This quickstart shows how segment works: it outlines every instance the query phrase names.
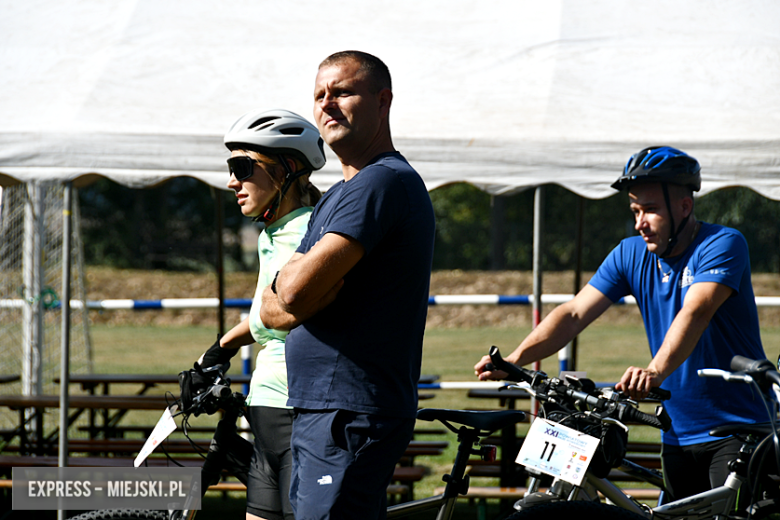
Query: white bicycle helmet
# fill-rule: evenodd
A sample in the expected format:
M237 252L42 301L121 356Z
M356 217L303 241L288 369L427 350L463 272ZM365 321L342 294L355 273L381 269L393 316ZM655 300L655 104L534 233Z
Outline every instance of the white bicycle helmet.
M239 118L230 128L224 138L225 146L231 150L249 150L269 156L278 156L285 173L284 179L278 196L260 216L255 218L256 221L269 221L275 218L284 196L297 179L323 167L326 161L323 148L323 141L316 127L299 115L286 110L277 109L268 111L252 111ZM286 155L293 156L303 163L303 169L293 173L284 157ZM239 158L232 158L228 160L228 165Z
M316 127L299 115L287 110L276 109L265 111L252 111L242 116L233 124L224 137L224 143L229 150L243 149L255 151L267 155L291 155L302 161L306 170L310 171L322 169L326 161L323 148L323 141Z

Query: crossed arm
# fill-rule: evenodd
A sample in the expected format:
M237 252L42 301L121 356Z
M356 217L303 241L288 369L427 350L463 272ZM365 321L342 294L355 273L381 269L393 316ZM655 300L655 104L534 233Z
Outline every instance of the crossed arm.
M348 236L332 233L326 233L319 242L305 254L296 253L279 273L276 283L276 294L268 287L263 291L260 318L266 327L281 330L290 330L317 313L333 301L344 284L343 278L365 254L365 250L360 242Z

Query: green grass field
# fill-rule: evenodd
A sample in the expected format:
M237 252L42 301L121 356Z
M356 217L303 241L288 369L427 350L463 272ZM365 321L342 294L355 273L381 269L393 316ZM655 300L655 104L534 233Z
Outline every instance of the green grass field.
M142 327L97 325L92 328L95 373L150 373L165 374L176 373L189 367L215 339L214 327ZM441 381L475 381L473 366L492 344L498 346L504 354L510 353L528 332L527 328L475 328L471 329L430 329L426 331L422 373L439 375ZM589 377L597 381L616 381L629 365L645 366L650 359L642 325L614 326L605 321L594 324L579 337L578 370L585 370ZM447 435L450 447L444 455L435 457L419 457L416 463L430 467L430 475L415 487L416 498L432 495L434 487L442 485L441 476L449 468L455 452L455 435ZM209 496L199 518L243 518L243 493L228 498ZM486 408L499 403L479 402L466 396L466 390L438 390L434 399L421 402L421 406L441 408ZM767 354L772 360L777 354L780 329L763 329L762 333ZM153 424L160 415L155 412L134 412L126 420L139 424ZM630 438L636 440L659 440L659 433L649 428L633 428ZM457 513L457 519L476 519L475 507L462 500ZM557 374L558 360L552 358L543 362L542 369ZM494 480L474 478L471 485L498 485ZM136 392L137 388L119 388L112 388L112 393ZM499 506L495 503L490 505L490 514L497 514ZM209 418L197 418L197 424L211 424Z

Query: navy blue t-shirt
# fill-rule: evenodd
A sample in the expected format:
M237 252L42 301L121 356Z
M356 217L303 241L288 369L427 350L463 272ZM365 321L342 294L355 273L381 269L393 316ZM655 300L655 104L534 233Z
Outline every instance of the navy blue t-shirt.
M316 207L298 252L306 253L327 233L346 235L360 242L365 249L365 255L344 278L344 285L331 304L290 332L286 339L289 394L288 405L311 410L338 409L396 417L415 417L417 408L417 385L420 373L423 334L426 321L435 225L433 209L427 190L421 178L398 152L380 154L349 181L341 181L328 190Z

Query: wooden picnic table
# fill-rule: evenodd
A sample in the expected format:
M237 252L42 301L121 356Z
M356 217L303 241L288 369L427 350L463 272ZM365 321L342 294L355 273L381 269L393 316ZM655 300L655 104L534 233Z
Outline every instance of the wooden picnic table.
M159 385L179 385L178 374L73 374L68 377L71 384L80 384L82 389L93 394L98 387L102 387L104 395L110 395L110 386L116 384L136 384L143 385L137 395L143 395L148 390ZM228 376L232 384L245 384L249 383L251 376L243 374ZM60 384L60 377L55 377L54 382Z
M68 427L85 412L89 413L89 427L90 437L94 438L101 433L104 438L117 437L115 430L126 413L131 410L163 410L176 399L171 394L161 395L146 395L148 390L159 385L173 384L178 385L178 375L172 374L72 374L69 383L81 385L88 395L69 395L69 408L74 411L68 416ZM41 449L52 443L56 444L59 431L55 430L47 436L44 432L43 417L47 409L59 408L60 395L0 395L0 406L19 411L19 419L18 428L2 434L6 444L19 436L21 453L27 453L29 445ZM116 384L138 384L142 386L136 395L110 395L110 386ZM247 384L252 376L243 374L228 376L233 384ZM31 443L28 439L27 424L33 421L35 425L36 437ZM422 376L420 382L434 382L439 376ZM433 398L433 394L420 394L420 400ZM102 387L102 394L95 394L97 387ZM60 378L54 378L56 383L60 383Z
M59 428L55 430L47 436L44 432L44 414L47 409L57 409L60 405L60 395L0 395L0 407L5 407L19 412L19 421L16 429L3 434L6 444L18 436L20 440L20 453L30 452L29 446L33 445L42 451L45 445L58 443ZM94 423L90 423L90 431L102 430L106 437L110 437L112 428L117 424L121 414L129 410L163 410L174 401L170 395L70 395L69 400L69 408L74 411L67 417L69 426L86 410L99 411L104 421L99 429ZM29 440L26 425L35 420L36 439Z

